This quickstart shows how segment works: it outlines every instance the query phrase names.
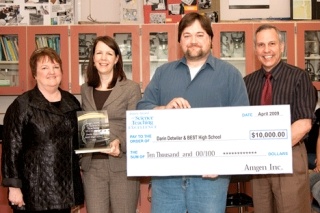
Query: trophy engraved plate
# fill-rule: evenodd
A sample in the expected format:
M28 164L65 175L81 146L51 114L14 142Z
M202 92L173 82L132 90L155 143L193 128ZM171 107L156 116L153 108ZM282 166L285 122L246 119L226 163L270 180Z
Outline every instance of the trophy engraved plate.
M108 117L107 111L77 111L78 123L78 127L79 149L75 150L77 154L97 152L106 151L109 149L110 137L110 133Z

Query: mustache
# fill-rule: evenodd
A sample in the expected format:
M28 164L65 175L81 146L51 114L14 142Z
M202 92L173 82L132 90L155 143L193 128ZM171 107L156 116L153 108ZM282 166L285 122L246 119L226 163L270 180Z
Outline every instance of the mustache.
M199 47L200 49L201 45L199 45L196 43L192 43L187 46L188 48L195 47Z

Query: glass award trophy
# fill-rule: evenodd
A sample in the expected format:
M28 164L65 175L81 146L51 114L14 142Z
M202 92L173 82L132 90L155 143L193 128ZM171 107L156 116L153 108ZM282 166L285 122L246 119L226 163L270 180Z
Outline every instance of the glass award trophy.
M108 117L107 111L77 111L78 123L78 129L79 149L75 150L76 154L89 153L107 151L111 148L109 147L110 139L110 133Z

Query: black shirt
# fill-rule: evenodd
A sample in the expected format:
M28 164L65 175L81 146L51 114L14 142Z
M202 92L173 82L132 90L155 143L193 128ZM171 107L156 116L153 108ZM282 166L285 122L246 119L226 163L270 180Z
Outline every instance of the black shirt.
M94 89L93 91L93 95L95 103L97 110L101 110L102 109L105 102L108 98L112 90L102 91Z

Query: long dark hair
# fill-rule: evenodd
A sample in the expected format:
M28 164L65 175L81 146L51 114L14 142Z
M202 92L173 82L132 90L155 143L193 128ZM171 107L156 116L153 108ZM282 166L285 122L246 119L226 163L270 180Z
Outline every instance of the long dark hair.
M113 77L111 82L109 83L108 88L113 88L116 84L116 83L119 78L119 81L125 80L127 79L125 73L123 69L123 64L121 52L119 47L115 40L111 37L107 36L99 36L94 40L93 47L90 53L89 59L89 63L87 69L87 84L92 87L96 88L101 85L100 78L97 68L94 65L93 58L95 51L97 43L100 41L102 42L111 48L115 52L115 56L119 57L117 62L114 66L113 71Z

